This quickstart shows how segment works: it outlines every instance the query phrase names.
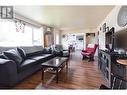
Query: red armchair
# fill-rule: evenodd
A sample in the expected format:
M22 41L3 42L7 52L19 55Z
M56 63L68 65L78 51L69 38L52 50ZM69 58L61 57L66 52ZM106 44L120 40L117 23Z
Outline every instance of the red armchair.
M89 61L94 61L94 55L96 51L96 49L98 45L96 44L88 44L86 48L86 50L82 50L81 55L82 53L83 58L81 59L89 58Z

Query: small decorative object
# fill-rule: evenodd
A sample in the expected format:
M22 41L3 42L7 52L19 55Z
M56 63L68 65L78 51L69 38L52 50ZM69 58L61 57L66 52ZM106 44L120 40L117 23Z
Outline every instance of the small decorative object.
M106 23L104 23L103 26L103 32L106 32Z
M51 27L50 29L48 26L47 31L51 31Z
M99 30L97 34L99 35Z
M100 26L100 30L101 32L101 28Z
M62 35L62 38L65 39L66 42L68 39L68 35Z
M62 35L62 38L65 38L65 35Z
M24 33L25 24L23 22L19 21L15 21L16 31L16 32L20 32Z
M110 31L109 30L109 27L106 27L106 32Z
M120 27L123 27L127 25L127 6L122 6L120 9L119 14L118 12L117 23Z

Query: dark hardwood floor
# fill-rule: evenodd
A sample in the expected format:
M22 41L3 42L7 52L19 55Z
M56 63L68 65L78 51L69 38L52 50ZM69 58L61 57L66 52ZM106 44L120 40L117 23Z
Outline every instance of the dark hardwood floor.
M97 58L95 58L96 60L93 62L88 62L88 60L84 60L82 61L81 51L77 51L73 53L72 52L71 57L69 61L69 67L68 72L67 74L66 69L63 69L59 74L59 82L57 85L55 78L51 81L49 81L49 80L51 76L51 74L46 73L45 76L45 83L43 84L41 84L41 71L39 71L31 76L27 78L23 81L15 86L14 89L98 89L99 87L102 83L105 84L105 82L101 73L98 69L97 67Z

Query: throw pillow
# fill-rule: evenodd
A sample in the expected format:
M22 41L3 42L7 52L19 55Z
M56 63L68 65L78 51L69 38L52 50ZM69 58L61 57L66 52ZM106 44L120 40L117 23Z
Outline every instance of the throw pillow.
M8 59L4 54L0 54L0 58L4 59Z
M26 57L26 55L25 51L21 48L18 47L17 50L22 58L24 61Z
M3 52L5 56L6 56L10 59L14 61L15 61L15 62L19 68L20 64L21 66L22 58L18 52L19 51L14 50L16 49L10 49L12 50L5 51Z

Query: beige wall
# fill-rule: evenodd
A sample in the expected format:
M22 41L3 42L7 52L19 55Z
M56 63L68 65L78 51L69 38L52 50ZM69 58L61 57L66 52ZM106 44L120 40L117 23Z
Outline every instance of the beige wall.
M120 31L127 28L127 26L125 27L119 27L117 23L117 18L119 11L121 7L122 6L115 6L113 9L102 22L97 28L97 29L99 32L99 44L101 49L105 49L105 34L106 33L102 32L102 28L100 32L100 27L102 27L103 23L106 23L106 26L108 26L110 30L111 27L114 27L115 28L115 32Z

